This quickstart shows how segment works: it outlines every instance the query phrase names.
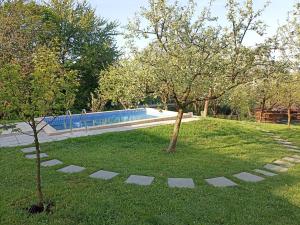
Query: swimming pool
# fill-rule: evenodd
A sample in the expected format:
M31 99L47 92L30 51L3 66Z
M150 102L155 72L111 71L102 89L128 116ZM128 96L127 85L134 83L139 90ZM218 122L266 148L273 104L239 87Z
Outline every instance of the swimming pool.
M74 131L80 131L86 129L99 129L136 124L153 122L165 120L175 119L178 113L171 111L161 111L156 109L148 108L141 108L139 109L121 110L102 112L82 114L74 114L71 116L67 115L63 115L55 117L46 117L43 121L49 125L43 130L48 134L56 134L69 132ZM190 116L190 114L186 114L185 117Z

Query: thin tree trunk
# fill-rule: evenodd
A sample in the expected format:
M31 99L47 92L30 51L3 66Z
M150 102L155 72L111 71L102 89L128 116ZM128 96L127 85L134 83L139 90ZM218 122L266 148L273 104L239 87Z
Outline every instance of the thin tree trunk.
M32 127L34 134L34 139L36 151L36 186L37 190L38 206L42 207L44 202L43 197L43 195L41 185L41 173L40 156L40 146L39 142L37 129L36 124L33 118L32 121Z
M265 101L266 101L264 97L261 105L261 109L259 121L261 124L263 117L265 106Z
M163 96L162 99L163 106L164 110L168 110L168 97Z
M248 115L248 117L252 117L252 113L250 107L247 107Z
M193 103L193 107L196 114L198 115L198 113L197 104L195 103Z
M209 100L205 100L204 108L203 113L203 117L207 117L208 114Z
M183 115L183 109L179 108L175 124L174 123L174 127L172 137L170 141L169 148L168 146L167 152L171 153L176 151L176 147L178 138L178 136L180 128Z
M205 100L203 115L203 117L207 117L208 113L209 103L210 100L209 99ZM211 88L209 91L208 97L211 97L212 92L211 94Z
M289 105L288 110L288 126L290 129L291 125L291 108Z

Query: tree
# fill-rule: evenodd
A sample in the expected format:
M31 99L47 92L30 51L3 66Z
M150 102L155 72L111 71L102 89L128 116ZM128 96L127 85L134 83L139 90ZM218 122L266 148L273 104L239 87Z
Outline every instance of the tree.
M146 98L147 88L149 82L147 76L143 73L143 69L139 63L135 60L124 60L116 64L111 66L105 71L100 74L99 84L100 86L99 91L99 95L101 99L111 100L114 103L120 103L124 109L135 107Z
M204 9L198 17L195 16L195 2L190 0L187 6L181 7L177 1L173 4L168 4L166 0L149 0L149 8L141 10L138 18L129 24L130 33L128 38L148 38L151 42L139 58L141 62L151 73L157 85L154 86L153 92L157 92L161 86L168 87L168 92L175 101L177 106L178 115L175 123L171 140L167 152L175 152L180 127L183 114L187 107L196 102L218 98L228 91L242 84L254 79L254 75L253 71L258 65L260 55L267 51L268 46L259 46L252 48L246 47L243 43L246 35L250 30L263 36L264 24L259 20L262 10L254 11L252 1L249 0L243 5L234 0L227 1L227 17L230 27L222 27L217 24L217 18L212 16L209 7ZM143 27L140 21L147 21L147 26Z
M286 80L281 82L277 90L276 101L277 99L278 105L286 107L288 116L288 124L289 128L291 125L292 116L291 111L293 106L296 107L300 107L300 75L295 73L291 73L286 76Z
M91 8L87 1L67 0L49 0L45 6L46 7L44 21L48 26L49 31L44 38L47 42L48 47L57 49L59 53L59 57L60 61L65 68L78 71L80 85L78 93L76 97L75 108L80 109L88 107L92 95L99 86L98 80L100 72L116 61L120 54L116 46L114 36L118 33L116 32L117 24L114 22L110 22L96 15L95 10Z
M40 165L40 147L38 135L47 124L45 124L43 118L48 115L60 114L71 106L74 100L76 85L77 81L75 72L64 70L59 63L57 55L50 50L44 47L37 48L32 58L32 69L31 73L24 73L20 65L12 63L6 64L0 69L0 110L4 112L6 116L15 115L30 125L32 129L36 151L36 184L38 201L37 206L43 208L44 199L42 191Z
M41 7L33 2L17 1L19 0L9 1L5 0L0 3L0 50L0 67L8 63L14 63L20 65L22 72L26 74L31 72L32 68L32 57L35 47L41 43L41 38L45 29L44 25L42 22L42 7Z
M294 64L294 70L300 70L300 3L296 3L293 10L290 12L287 20L285 25L281 26L278 31L278 34L280 38L281 48L281 53L282 57L290 59Z

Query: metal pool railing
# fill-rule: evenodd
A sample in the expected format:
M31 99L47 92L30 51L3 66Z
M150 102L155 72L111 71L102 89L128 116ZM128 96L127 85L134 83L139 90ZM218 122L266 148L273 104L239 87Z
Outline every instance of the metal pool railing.
M67 118L69 115L70 121L70 130L72 133L72 114L70 110L69 109L66 113L65 119L64 122L64 126L66 130L67 126L66 128L67 125Z
M87 133L87 120L86 116L87 118L87 113L85 109L82 109L81 116L81 120L84 116L84 119L85 129Z

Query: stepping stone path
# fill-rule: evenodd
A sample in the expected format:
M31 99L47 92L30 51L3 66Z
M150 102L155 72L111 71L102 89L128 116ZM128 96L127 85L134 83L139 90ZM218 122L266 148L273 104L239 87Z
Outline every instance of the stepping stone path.
M57 165L63 164L60 160L54 159L52 160L46 161L41 163L41 166L45 167L49 167Z
M289 168L295 166L295 164L281 160L277 160L272 163L285 167Z
M89 177L99 179L107 180L111 179L116 176L120 174L118 173L107 171L101 170L99 171L94 173L89 176Z
M151 184L153 182L154 178L155 177L148 176L132 175L130 175L128 179L125 182L129 184L133 184L147 186Z
M295 166L295 163L300 163L300 155L294 155L292 156L288 156L278 160L274 160L273 164L267 164L263 167L268 170L257 169L253 169L254 172L265 176L272 177L278 175L278 174L272 172L287 172L289 167ZM192 178L168 178L168 186L172 188L195 188L194 182ZM156 177L149 176L135 175L130 175L124 183L146 186L151 185ZM217 187L226 187L237 186L238 184L229 179L225 177L217 177L204 180L210 185ZM280 144L288 149L289 151L300 152L300 148L291 144L293 143L285 140L271 132L257 128L271 136ZM233 175L237 179L248 182L258 182L263 180L266 178L246 172L242 172L237 174ZM119 175L119 173L104 170L100 170L88 176L91 178L106 180L109 180ZM64 173L77 173L81 172L87 168L74 165L70 165L63 168L56 170ZM63 164L64 163L57 159L53 159L51 160L42 162L40 166L46 167L50 167ZM20 152L27 153L35 153L36 150L35 147L22 148ZM29 159L36 159L36 154L28 154L24 156ZM45 158L49 156L45 153L40 153L40 158Z
M267 164L263 167L266 169L271 170L269 171L280 172L284 172L288 171L288 168L279 166L277 165L271 164Z
M36 154L28 154L24 156L28 159L36 159L37 158ZM40 153L40 158L45 158L49 156L45 153Z
M230 180L224 177L218 177L214 178L206 179L206 182L211 185L217 187L222 187L237 186L237 184Z
M34 147L27 147L29 148L24 148L20 150L24 153L31 153L36 152L36 148Z
M65 173L77 173L82 171L86 169L83 167L72 165L69 166L65 167L58 170L57 171Z
M241 172L241 173L233 175L235 177L243 181L250 182L258 182L264 180L264 178L256 175L254 175L250 173L245 172Z
M274 176L279 175L268 171L257 169L255 169L254 172L259 173L263 175L271 177Z
M194 181L193 183L193 179L189 178L168 178L168 185L169 187L186 188L194 188L195 186Z

